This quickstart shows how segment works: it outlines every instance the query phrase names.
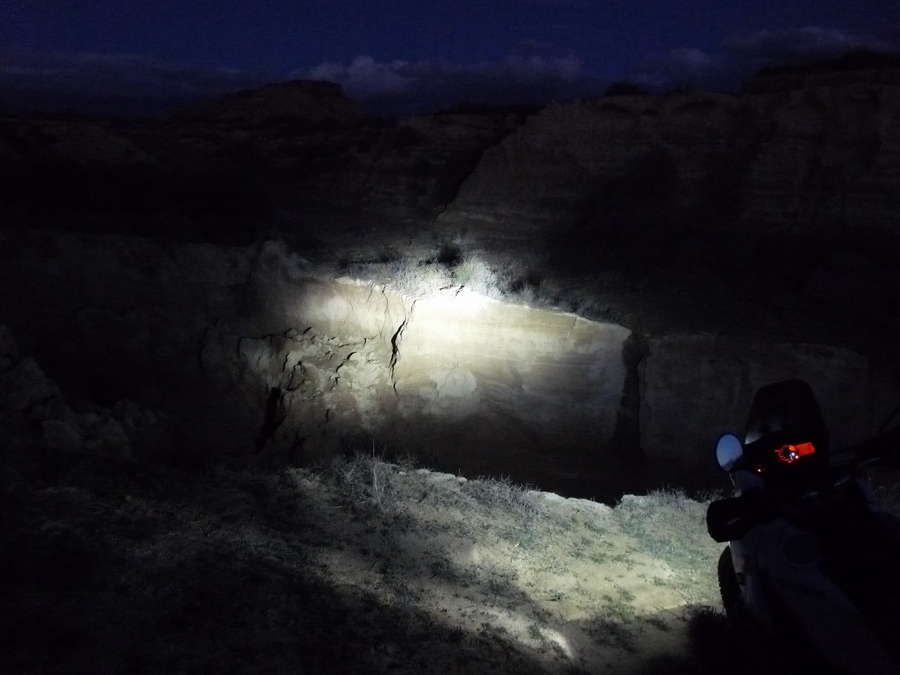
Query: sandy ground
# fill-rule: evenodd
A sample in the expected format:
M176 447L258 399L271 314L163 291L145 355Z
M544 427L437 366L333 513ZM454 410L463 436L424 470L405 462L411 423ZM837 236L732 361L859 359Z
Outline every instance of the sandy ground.
M541 666L550 670L637 672L649 661L684 660L688 647L688 618L701 607L716 607L715 587L692 567L703 560L715 562L717 547L698 538L666 560L658 557L667 545L678 547L677 541L660 541L695 525L702 534L702 506L665 495L625 498L619 513L607 506L582 500L567 500L552 494L519 490L505 482L475 481L424 471L402 471L381 463L364 468L350 464L350 470L364 470L385 489L376 499L376 513L369 518L349 522L332 506L319 519L340 540L355 544L328 552L321 560L326 576L339 586L371 592L384 603L417 607L461 635L501 636ZM320 483L315 477L298 477L306 485ZM454 649L440 660L451 663L458 651ZM446 645L436 643L429 651L446 652Z
M670 492L625 498L615 507L526 490L501 480L470 480L359 456L316 471L293 469L276 473L216 470L193 472L81 456L53 462L32 458L6 464L0 473L2 505L0 520L0 641L0 672L19 673L329 673L562 673L721 672L723 652L730 639L717 596L714 566L721 547L707 537L703 521L705 505Z

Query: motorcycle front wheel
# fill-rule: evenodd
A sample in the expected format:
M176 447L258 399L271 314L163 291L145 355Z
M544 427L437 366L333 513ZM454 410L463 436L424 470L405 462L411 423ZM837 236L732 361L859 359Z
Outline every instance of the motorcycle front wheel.
M719 558L717 567L719 588L726 616L733 625L737 625L740 620L740 591L729 545L722 552Z

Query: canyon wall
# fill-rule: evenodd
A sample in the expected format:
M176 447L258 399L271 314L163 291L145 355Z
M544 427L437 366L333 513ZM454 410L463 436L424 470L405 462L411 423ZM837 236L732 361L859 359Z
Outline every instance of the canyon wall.
M846 74L839 78L810 75L790 88L767 88L762 81L740 96L689 91L658 95L608 96L597 100L549 106L484 154L483 161L462 185L457 198L438 219L447 230L467 230L489 239L512 242L534 237L553 238L579 237L581 242L647 242L648 236L676 240L691 233L806 233L819 237L871 231L897 233L900 195L895 186L900 175L900 71L885 70L878 73Z
M701 334L640 337L620 325L591 321L571 314L500 302L457 288L415 298L368 282L317 277L306 262L277 243L235 248L164 244L138 238L63 234L1 235L0 312L23 348L56 380L76 413L98 402L111 408L125 398L157 411L168 421L177 453L228 456L275 464L315 462L351 449L412 456L433 466L474 475L499 474L561 490L600 495L650 479L686 484L714 481L709 447L721 430L740 430L755 387L775 379L800 376L813 384L839 443L856 441L875 431L875 410L884 410L894 395L870 372L866 358L843 349L805 345L749 343Z
M23 353L55 380L73 415L104 415L126 398L164 415L178 453L260 463L313 462L353 448L413 456L441 470L510 475L548 488L588 494L637 488L646 480L685 484L714 478L708 446L723 429L740 430L755 387L774 380L801 376L815 387L838 446L871 434L898 396L889 374L900 369L900 280L895 262L900 251L900 70L885 69L756 80L738 95L685 91L554 104L541 111L475 111L438 114L397 121L361 120L329 89L322 117L303 112L303 87L275 87L237 97L215 110L157 122L9 118L0 120L0 324L8 324ZM512 280L505 292L520 302L502 303L454 286L427 295L334 275L393 264L451 266L469 258ZM525 304L525 300L579 309L579 315Z
M348 233L416 236L465 232L477 239L507 245L540 240L572 241L592 251L611 245L649 246L660 241L689 247L701 233L708 237L771 233L840 237L896 232L900 195L895 188L900 172L900 69L885 67L859 71L808 73L785 82L776 78L755 78L740 95L678 90L664 95L615 95L587 101L553 104L527 117L527 111L451 112L398 120L364 120L335 87L320 83L285 83L231 96L219 103L159 122L118 122L84 119L0 119L0 202L7 210L7 226L47 227L64 228L138 232L216 242L274 230L316 241L324 222L333 241Z
M610 455L626 373L621 349L630 332L621 326L598 324L576 316L502 303L457 289L419 298L407 297L371 283L315 277L302 259L275 243L228 249L204 245L172 245L125 237L49 234L21 236L3 235L0 312L21 344L59 383L73 408L98 402L111 406L125 397L165 412L184 451L260 457L260 461L309 463L351 448L410 455L434 465L472 473L515 474L537 483L590 461L599 466L617 459Z
M4 213L3 227L140 234L184 241L244 244L274 233L333 251L350 248L375 230L383 235L375 249L394 243L387 235L410 235L443 210L479 160L482 152L523 122L519 114L442 113L401 120L355 119L351 102L329 95L324 107L316 94L303 108L308 89L285 84L246 95L235 95L224 102L161 121L118 121L77 118L0 118L0 205Z

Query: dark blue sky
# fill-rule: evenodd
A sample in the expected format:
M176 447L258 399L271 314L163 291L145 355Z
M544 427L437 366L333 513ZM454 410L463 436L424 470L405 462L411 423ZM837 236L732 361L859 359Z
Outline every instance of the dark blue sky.
M0 94L9 105L17 96L26 102L63 101L70 106L145 101L160 105L289 78L327 79L343 83L346 92L374 109L407 111L450 104L457 100L532 101L598 93L614 80L628 79L652 88L686 84L720 88L735 87L742 76L764 65L826 57L857 48L900 50L900 0L410 0L299 2L216 0L0 0Z

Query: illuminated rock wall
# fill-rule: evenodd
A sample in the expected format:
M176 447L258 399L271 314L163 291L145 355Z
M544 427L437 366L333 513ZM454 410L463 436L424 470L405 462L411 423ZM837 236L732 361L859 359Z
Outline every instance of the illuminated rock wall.
M474 464L485 471L502 472L504 465L564 466L576 457L581 462L595 465L613 462L609 445L614 435L626 377L623 346L631 331L617 325L591 322L577 316L498 302L472 293L449 291L416 301L398 341L399 351L393 373L400 420L406 428L420 430L409 435L422 450L447 446L439 453L448 461L456 458L460 467Z
M277 244L231 249L201 245L162 245L143 239L54 234L4 238L5 263L0 271L0 311L16 335L70 394L70 399L100 400L108 406L127 396L165 411L176 426L175 441L190 453L209 446L224 454L248 454L273 463L316 461L350 448L411 455L438 467L474 474L502 474L545 484L590 468L613 477L618 459L612 449L626 377L622 346L631 332L621 326L591 322L574 315L505 304L466 292L450 291L415 300L367 283L318 277L306 262Z
M649 475L672 484L711 478L710 445L722 430L741 430L754 388L777 379L800 376L814 385L838 445L872 433L896 394L871 372L865 357L833 347L752 342L700 334L639 337L620 325L594 322L569 314L502 303L464 291L448 290L415 300L366 282L317 276L309 263L274 242L248 248L160 244L137 238L49 234L24 236L0 235L0 321L9 325L25 353L33 354L78 411L91 402L111 407L126 397L164 413L172 426L175 452L234 455L273 465L324 460L340 451L364 450L412 456L434 467L471 474L501 474L555 489L597 494Z
M471 473L509 474L536 482L589 464L596 468L618 461L611 449L626 377L623 346L631 331L616 325L594 323L573 315L506 304L457 289L414 300L370 284L344 279L333 281L290 277L290 264L275 246L263 252L252 281L252 296L259 298L257 324L252 329L245 317L218 322L207 331L200 359L205 373L211 373L231 391L250 392L262 419L252 445L260 452L285 454L294 461L318 460L349 446L360 448L360 440L375 441L375 450L408 455L435 466Z

